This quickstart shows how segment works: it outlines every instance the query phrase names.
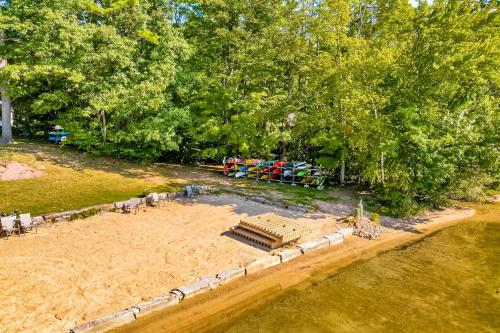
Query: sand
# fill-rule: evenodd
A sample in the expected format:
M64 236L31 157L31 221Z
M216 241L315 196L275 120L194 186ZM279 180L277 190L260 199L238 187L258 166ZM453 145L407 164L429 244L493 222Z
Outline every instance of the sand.
M226 234L229 227L237 224L243 216L272 212L289 217L295 217L313 230L306 240L317 238L340 228L335 216L320 213L304 215L282 209L274 208L229 195L211 195L168 203L165 207L148 208L136 214L109 213L82 220L54 224L38 229L38 234L30 233L22 237L11 237L7 240L0 239L0 279L2 286L0 332L61 332L77 325L112 313L153 297L166 294L175 287L193 281L202 276L213 274L228 268L240 266L251 259L266 255L266 250L246 243Z
M281 293L288 288L299 285L305 281L312 283L323 280L339 269L357 261L371 258L378 254L402 245L417 241L439 230L461 222L474 214L474 209L451 209L451 208L419 217L420 223L416 224L414 230L395 229L385 232L380 239L373 241L353 236L347 238L345 242L337 246L318 249L284 264L276 266L256 274L244 277L193 299L185 300L181 304L136 320L128 325L112 330L113 333L203 332L219 327L222 323L260 306Z
M4 162L0 161L0 181L9 181L16 180L29 179L42 176L43 175L43 171L39 169L34 169L27 165L23 163L13 162Z

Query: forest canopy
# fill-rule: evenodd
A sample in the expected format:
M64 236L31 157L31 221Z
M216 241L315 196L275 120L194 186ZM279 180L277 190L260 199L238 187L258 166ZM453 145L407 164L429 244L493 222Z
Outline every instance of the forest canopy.
M0 58L8 60L8 65L0 71L0 86L6 87L14 109L16 129L19 133L32 134L57 123L76 135L70 143L87 152L142 161L166 160L179 162L218 161L227 156L295 159L313 161L333 171L335 177L370 185L387 212L398 215L414 212L421 206L439 206L451 199L473 199L500 180L500 121L499 104L500 30L496 1L477 0L421 1L415 7L406 0L308 0L302 1L248 0L165 1L157 0L0 0Z

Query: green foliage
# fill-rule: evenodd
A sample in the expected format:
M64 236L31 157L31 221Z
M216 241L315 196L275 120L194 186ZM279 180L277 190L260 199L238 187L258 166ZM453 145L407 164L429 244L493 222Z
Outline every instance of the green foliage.
M0 83L9 87L18 126L35 133L57 123L74 133L71 143L83 150L99 155L112 155L139 161L172 160L183 162L220 160L226 156L271 158L276 156L317 162L336 176L342 164L346 166L347 179L371 186L384 206L384 213L403 215L447 203L450 198L481 199L485 185L500 181L500 117L498 95L500 56L500 33L496 2L471 0L422 2L415 8L406 1L369 0L307 1L141 1L133 0L107 1L75 0L58 2L21 0L3 4L0 11L0 25L4 42L0 57L9 59L9 66L0 72Z
M381 225L380 215L376 213L371 213L370 216L370 220L379 225Z
M99 214L101 211L101 209L97 208L90 208L92 209L87 209L78 214L74 214L70 216L70 220L83 219Z

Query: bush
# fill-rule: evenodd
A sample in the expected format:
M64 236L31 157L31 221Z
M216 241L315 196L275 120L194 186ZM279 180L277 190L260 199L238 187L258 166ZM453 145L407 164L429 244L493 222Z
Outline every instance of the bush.
M418 204L415 199L416 194L392 189L385 189L377 194L376 197L379 201L382 206L380 211L383 215L387 215L397 217L403 217L415 214L421 211L423 207Z
M376 213L371 213L370 218L370 220L379 225L381 225L380 215Z

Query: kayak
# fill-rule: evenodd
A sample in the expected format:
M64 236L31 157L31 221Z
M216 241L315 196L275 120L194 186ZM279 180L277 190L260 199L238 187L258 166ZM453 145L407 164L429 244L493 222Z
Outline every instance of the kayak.
M306 184L311 183L316 179L313 177L304 177L301 181L302 184Z
M280 179L280 175L279 173L277 174L274 173L270 175L270 179L275 180L276 180Z
M308 164L304 162L304 163L299 165L294 168L298 169L309 169L313 166L310 164Z
M259 163L256 165L259 167L267 167L271 166L276 162L274 161L263 161Z
M313 181L314 186L315 185L322 186L324 183L326 179L326 177L325 176L321 176L317 178Z
M233 167L233 164L228 164L224 165L224 174L227 175L231 172L231 168Z
M235 178L241 178L245 176L246 175L246 171L238 171L237 173L236 171Z

